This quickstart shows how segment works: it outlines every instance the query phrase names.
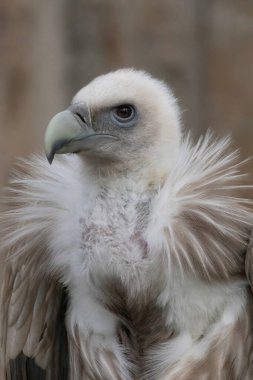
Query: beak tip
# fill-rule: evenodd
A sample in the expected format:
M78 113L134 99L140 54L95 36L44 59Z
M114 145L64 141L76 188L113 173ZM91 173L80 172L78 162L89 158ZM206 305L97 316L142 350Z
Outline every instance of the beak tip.
M52 151L50 154L46 154L47 159L50 165L52 164L54 158L54 154Z

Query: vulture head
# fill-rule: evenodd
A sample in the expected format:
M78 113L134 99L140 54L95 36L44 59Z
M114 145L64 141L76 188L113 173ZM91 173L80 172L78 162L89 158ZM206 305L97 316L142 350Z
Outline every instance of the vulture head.
M163 167L164 156L167 158L169 152L170 162L164 162L166 169L172 163L180 141L180 121L179 112L175 98L168 87L162 82L153 78L145 72L128 69L122 69L111 73L97 77L76 94L69 108L53 117L48 126L45 136L45 149L48 160L52 162L55 154L70 153L81 153L90 164L99 169L100 173L109 167L113 170L121 171L129 170L133 171L145 168Z

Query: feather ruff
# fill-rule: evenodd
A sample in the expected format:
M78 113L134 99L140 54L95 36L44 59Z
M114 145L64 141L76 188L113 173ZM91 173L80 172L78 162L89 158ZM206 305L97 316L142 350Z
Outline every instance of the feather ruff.
M203 378L210 370L207 364L207 358L214 359L219 354L219 364L212 378L218 379L227 367L228 379L249 379L252 374L250 359L252 352L252 324L249 317L251 310L245 274L245 253L253 223L253 215L250 201L240 194L248 189L238 156L238 151L230 153L230 139L216 140L208 133L194 145L189 137L182 140L174 165L169 173L160 173L161 181L155 185L150 177L152 187L145 190L150 194L150 203L141 234L145 242L145 254L141 259L134 257L134 251L122 274L122 257L118 257L118 263L104 265L105 270L112 268L107 274L107 281L112 273L117 275L125 301L123 310L116 307L117 289L107 286L101 290L102 280L98 281L97 290L103 294L103 305L117 316L117 333L111 337L111 343L96 343L92 346L91 334L85 334L75 321L67 324L71 380L90 379L173 379L180 376L186 380ZM21 166L26 169L24 174L16 173L4 198L8 211L3 211L0 218L1 238L1 258L6 263L0 273L3 279L1 295L0 331L1 347L1 370L6 377L9 359L17 356L21 352L34 356L37 363L50 372L52 347L58 347L50 335L57 322L57 300L60 296L62 287L67 286L72 298L69 276L59 264L65 246L67 261L72 241L68 241L68 226L60 230L66 232L56 236L59 223L80 214L80 204L85 193L87 204L98 186L111 186L98 178L93 187L92 176L85 178L83 164L78 156L69 156L57 160L50 171L43 158L35 157ZM200 294L198 302L204 310L198 313L200 334L193 333L196 323L193 314L193 299L187 296L193 287L207 289ZM216 293L220 295L221 300L217 310L206 297L217 299ZM144 189L141 180L132 187L137 195ZM152 329L152 320L147 320L147 309L159 331ZM241 353L245 337L249 336L243 357ZM149 290L154 283L156 287L155 292L150 295ZM202 346L206 356L198 357ZM117 195L125 186L113 190ZM156 281L158 267L160 271L160 281ZM138 262L146 264L137 271ZM231 307L229 297L238 307ZM241 348L233 349L235 340ZM131 187L126 177L123 182ZM49 332L43 332L46 325ZM160 318L162 326L156 321ZM183 288L186 295L183 300ZM150 310L146 305L153 305ZM228 321L226 312L231 317ZM215 355L212 350L215 345Z

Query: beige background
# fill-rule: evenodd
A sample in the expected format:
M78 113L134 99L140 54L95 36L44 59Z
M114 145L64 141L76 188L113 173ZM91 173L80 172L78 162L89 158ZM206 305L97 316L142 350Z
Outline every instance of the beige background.
M253 128L253 0L70 0L45 0L41 1L19 0L1 0L0 5L0 185L6 183L10 169L16 156L24 156L43 150L43 134L48 121L53 114L66 107L76 91L95 76L116 68L130 66L147 70L170 84L179 100L183 113L185 128L193 130L195 137L210 127L220 136L229 133L233 135L236 146L240 146L244 157L252 154ZM253 163L249 167L253 175Z

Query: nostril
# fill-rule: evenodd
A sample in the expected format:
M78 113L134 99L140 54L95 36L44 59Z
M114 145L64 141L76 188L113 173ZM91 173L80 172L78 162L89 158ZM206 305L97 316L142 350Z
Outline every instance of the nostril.
M78 112L75 112L76 116L84 123L86 123L86 122L82 114Z
M89 117L89 112L88 108L86 104L76 103L77 104L72 104L69 108L69 109L73 114L77 121L81 124L88 124L90 118Z

